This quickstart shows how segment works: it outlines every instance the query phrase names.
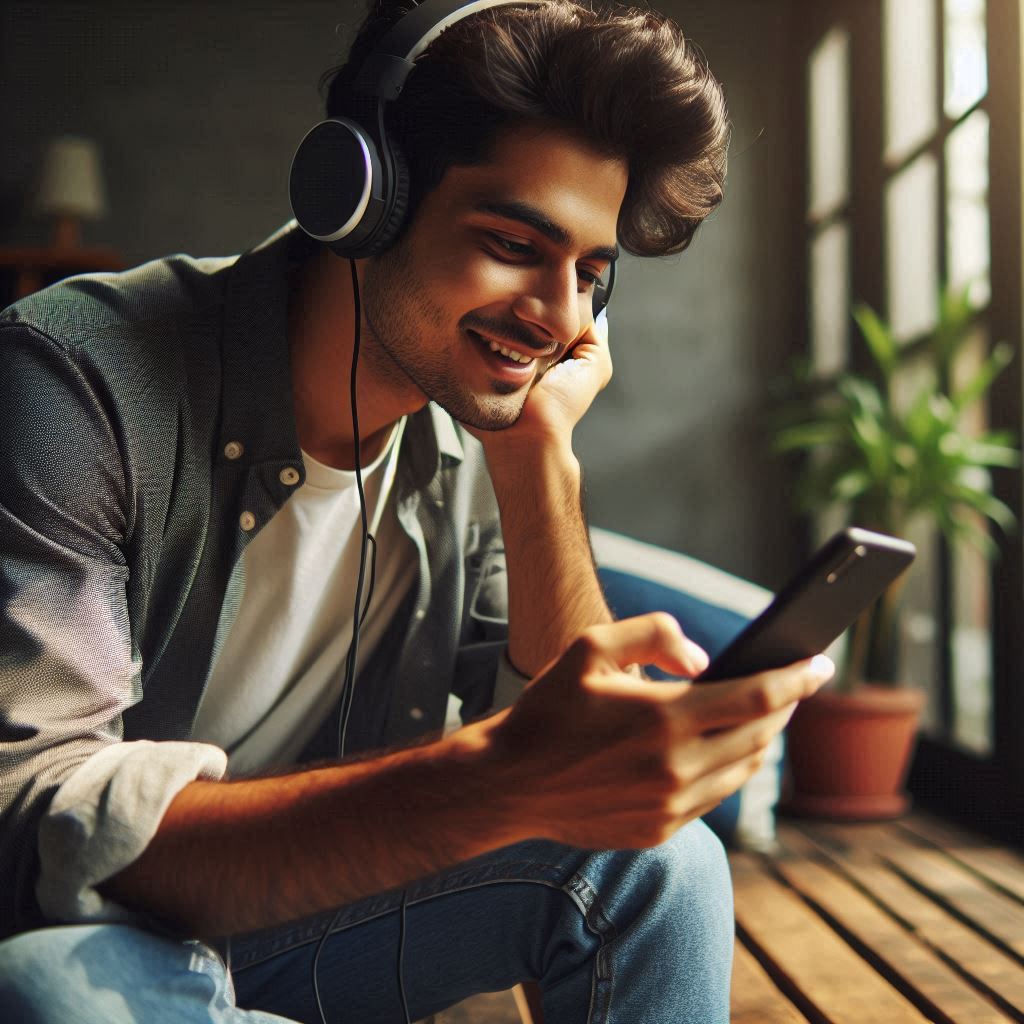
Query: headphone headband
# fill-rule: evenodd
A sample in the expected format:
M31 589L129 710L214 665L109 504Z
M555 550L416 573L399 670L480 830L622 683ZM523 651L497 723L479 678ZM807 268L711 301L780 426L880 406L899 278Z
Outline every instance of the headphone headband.
M357 94L392 102L399 95L409 74L414 68L416 59L449 26L475 13L498 6L530 6L540 4L543 0L440 0L424 0L415 9L402 16L387 32L361 66L351 89Z

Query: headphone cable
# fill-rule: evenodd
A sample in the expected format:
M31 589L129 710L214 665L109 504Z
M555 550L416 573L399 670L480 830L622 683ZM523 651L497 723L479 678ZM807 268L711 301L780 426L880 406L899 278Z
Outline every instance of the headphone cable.
M360 630L368 614L374 590L377 548L376 538L370 533L361 466L361 444L357 404L357 371L361 337L361 310L359 286L355 260L350 258L354 312L353 350L350 378L350 393L356 481L360 505L361 537L359 567L356 586L351 640L346 659L345 675L340 698L337 741L337 752L339 760L343 759L349 717L353 705ZM338 906L317 944L312 965L312 982L314 995L322 1024L327 1024L318 984L318 964L324 946L343 909ZM406 1024L411 1024L404 986L402 965L405 936L407 891L403 890L401 909L397 970L399 992ZM369 583L365 605L362 600L368 547L370 551Z

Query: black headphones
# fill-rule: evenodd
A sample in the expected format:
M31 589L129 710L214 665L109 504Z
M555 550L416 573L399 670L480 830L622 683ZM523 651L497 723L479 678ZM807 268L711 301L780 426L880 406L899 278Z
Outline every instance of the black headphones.
M305 134L292 160L289 184L291 207L297 223L304 232L327 245L339 256L359 259L384 251L399 234L408 206L409 173L401 148L384 127L385 105L398 97L419 56L446 27L472 14L495 6L535 4L542 0L425 0L393 25L361 65L351 88L357 119L337 116L320 122ZM608 304L616 271L611 263L605 281L599 281L593 292L594 318Z

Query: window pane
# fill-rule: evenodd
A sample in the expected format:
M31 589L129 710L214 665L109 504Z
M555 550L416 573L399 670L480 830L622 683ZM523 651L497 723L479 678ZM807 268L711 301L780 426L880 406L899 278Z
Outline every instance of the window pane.
M811 273L811 328L813 363L816 373L825 376L843 369L847 359L850 310L849 279L849 230L845 223L836 223L824 230L812 241L810 265Z
M900 618L899 678L903 684L925 690L926 704L922 715L921 728L924 733L936 738L945 738L945 728L942 719L940 640L938 597L940 592L939 561L937 555L937 533L935 529L920 521L906 530L906 537L917 546L918 555L907 574Z
M809 158L809 211L812 216L823 216L847 200L849 186L848 176L849 154L849 38L847 33L834 28L824 38L811 55L809 63L809 108L808 112Z
M936 33L935 0L885 0L884 11L885 86L886 106L886 158L898 159L935 132L938 121L938 92L936 78Z
M983 554L962 544L953 550L953 589L952 672L953 712L952 733L954 742L977 754L987 755L992 752L992 727L993 695L989 565ZM984 531L986 525L980 516L970 516L976 527Z
M975 753L988 756L992 750L993 682L992 675L990 566L983 553L961 541L952 550L952 611L953 625L951 641L953 714L952 735L955 742ZM973 378L985 359L988 348L987 332L979 328L960 352L953 369L953 386L962 386ZM968 434L976 435L988 428L987 411L983 402L978 402L963 411L961 422ZM970 515L970 523L980 531L987 531L985 520L979 515Z
M892 179L886 189L886 224L887 292L890 320L896 336L905 339L929 330L935 324L938 287L937 163L930 154L925 153Z
M972 282L971 297L975 305L984 306L990 298L989 268L990 264L988 185L989 122L986 111L977 110L950 134L946 143L947 189L947 256L950 282L957 287Z
M945 82L944 109L950 118L957 118L984 96L987 90L986 15L985 0L945 0Z

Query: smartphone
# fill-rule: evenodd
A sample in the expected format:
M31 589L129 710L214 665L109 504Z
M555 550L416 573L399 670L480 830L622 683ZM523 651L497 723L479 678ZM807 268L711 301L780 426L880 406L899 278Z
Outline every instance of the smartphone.
M917 552L913 544L905 540L852 526L832 537L775 597L769 606L730 643L694 681L707 682L740 677L787 665L820 654L855 621L912 562Z

